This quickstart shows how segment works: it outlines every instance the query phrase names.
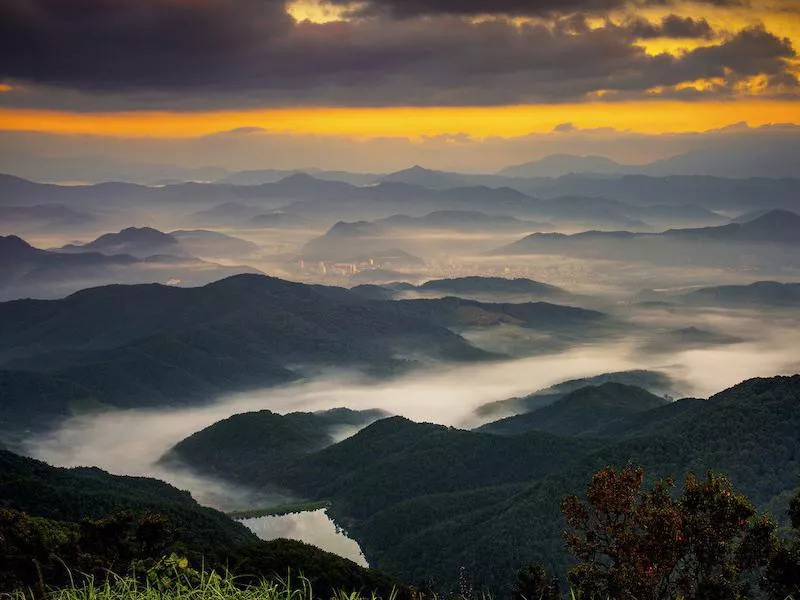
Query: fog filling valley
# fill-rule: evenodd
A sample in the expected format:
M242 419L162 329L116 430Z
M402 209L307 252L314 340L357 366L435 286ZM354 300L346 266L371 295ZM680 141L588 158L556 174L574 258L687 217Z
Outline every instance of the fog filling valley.
M351 372L328 372L303 382L246 393L230 394L204 406L151 410L116 410L71 417L54 430L25 441L25 452L56 466L96 466L113 473L157 477L189 491L201 503L227 510L250 508L298 500L284 495L238 488L226 483L157 461L178 441L218 421L238 413L268 409L282 414L298 411L315 411L339 407L355 409L379 409L417 421L435 423L468 429L484 422L473 412L483 404L523 396L566 380L612 372L639 369L657 370L670 375L682 397L707 397L748 378L793 373L800 370L800 359L796 350L800 342L800 333L793 318L767 323L751 314L734 311L704 311L693 316L641 315L639 320L674 325L698 322L717 326L724 324L725 331L749 340L732 345L684 350L668 354L643 352L635 336L611 343L586 344L563 352L509 360L463 365L435 363L395 379L375 381ZM335 432L337 441L355 433L356 429Z

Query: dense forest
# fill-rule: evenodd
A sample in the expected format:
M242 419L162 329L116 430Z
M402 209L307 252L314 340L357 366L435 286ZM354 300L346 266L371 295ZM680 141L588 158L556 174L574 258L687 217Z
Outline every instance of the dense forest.
M686 399L671 404L640 389L612 383L614 401L609 400L607 383L567 394L548 408L548 428L559 434L537 431L508 435L466 431L394 417L378 421L348 439L255 476L295 491L304 498L331 502L329 513L359 541L370 563L413 583L432 578L445 587L455 586L461 568L468 569L476 586L505 590L519 566L528 561L542 562L553 573L565 573L571 562L561 538L564 523L559 513L559 498L579 492L594 473L608 466L642 465L647 473L647 481L713 469L729 477L736 489L762 507L769 506L785 524L788 501L800 485L800 376L750 380L705 400ZM603 427L588 432L580 411L570 410L575 401L585 411L597 409L593 419ZM199 461L190 463L197 469L209 468Z
M135 569L141 575L171 554L188 558L193 567L231 571L243 583L265 577L285 577L290 573L307 577L321 596L326 597L335 590L373 590L387 597L394 588L402 594L405 589L399 581L304 543L289 540L259 541L247 528L218 511L200 506L187 493L154 479L110 475L98 469L61 469L0 449L0 593L23 587L67 585L82 573L102 579L110 572L125 575Z

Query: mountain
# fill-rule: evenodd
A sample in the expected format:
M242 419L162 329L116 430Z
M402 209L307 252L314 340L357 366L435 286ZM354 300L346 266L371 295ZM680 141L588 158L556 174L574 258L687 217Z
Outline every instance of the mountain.
M458 330L463 330L476 327L490 327L500 325L513 325L545 332L567 335L578 332L585 340L596 335L608 335L621 326L607 315L596 311L541 302L533 302L517 304L507 303L488 303L454 297L434 299L398 300L387 305L399 315L427 320Z
M136 559L143 561L138 566L152 564L173 552L190 560L193 568L231 572L243 585L254 578L280 578L303 575L318 593L327 594L335 590L370 589L388 596L394 589L403 600L408 593L402 583L373 569L365 569L350 561L303 543L289 540L260 541L244 526L220 512L198 505L189 494L155 479L112 475L95 468L59 468L0 449L0 519L4 532L3 560L0 564L0 585L8 584L15 589L32 589L37 585L73 587L80 584L84 574L94 577L94 584L99 585L110 570L124 575Z
M552 404L524 414L506 418L480 427L477 431L506 435L515 435L532 431L546 432L562 436L597 436L602 429L638 413L647 411L666 405L668 401L641 388L612 382L608 382L595 386L588 386L569 393Z
M170 519L179 533L178 539L200 550L211 550L216 546L228 547L255 541L254 536L242 525L233 521L221 512L198 505L188 493L155 479L112 475L96 468L59 468L0 449L0 501L4 507L45 518L63 521L80 521L84 519L98 519L121 510L133 510L138 513L154 511Z
M370 174L353 173L342 171L331 171L330 170L312 169L283 170L275 169L246 170L233 173L216 181L215 183L245 186L253 186L276 182L289 176L299 174L306 174L322 180L348 183L352 185L367 185L372 184L379 180L380 175Z
M430 298L440 298L444 296L451 296L485 302L509 302L522 303L540 299L548 299L561 302L570 302L578 299L564 289L525 278L512 278L481 276L468 276L445 279L430 280L418 286L408 283L393 282L382 285L363 285L354 287L350 290L367 299L378 300L425 297Z
M292 413L280 415L267 410L238 414L216 423L192 435L175 445L161 460L167 462L176 461L203 473L236 481L245 485L269 484L269 476L265 481L262 474L279 470L304 455L318 451L335 443L343 429L354 432L387 415L384 411L354 411L347 409L333 409L314 413Z
M564 438L537 432L513 436L500 436L416 423L398 418L380 420L347 440L300 459L275 479L311 499L325 499L333 504L329 512L359 542L370 563L414 581L430 576L436 583L455 585L460 565L467 569L475 586L502 590L520 565L538 560L561 573L568 563L561 536L564 525L558 506L563 495L581 492L594 472L609 465L621 468L628 464L642 465L650 478L672 476L681 479L688 470L699 474L709 467L730 477L735 488L762 506L775 497L796 489L800 457L800 375L749 380L702 401L680 401L635 413L630 419L640 419L641 430L612 439Z
M753 177L772 178L788 178L797 176L796 157L800 152L800 143L790 138L782 139L776 138L765 144L753 144L752 140L744 144L740 142L710 149L697 150L654 162L640 169L643 174L658 176L671 175L701 175L740 179Z
M79 280L83 282L105 278L111 278L118 269L129 267L138 263L137 259L129 255L108 256L95 252L90 252L70 255L47 251L35 248L19 237L13 236L0 236L0 299L17 297L24 294L36 295L41 293L57 295L66 286L72 285L72 281Z
M796 245L800 246L800 238L797 234L800 223L800 215L790 211L782 210L772 210L744 223L732 223L724 226L695 229L683 229L666 231L661 235L677 238L683 240L736 242L745 243L751 242Z
M800 151L800 144L791 139L775 139L762 146L754 145L751 140L746 144L738 143L728 144L710 149L701 149L645 164L635 165L624 165L603 156L580 156L565 154L550 155L541 159L506 168L498 172L497 176L520 178L551 178L574 174L611 175L644 175L657 177L674 176L710 176L739 179L756 177L767 178L784 178L797 176L796 163L793 159Z
M98 220L95 216L87 212L76 211L62 204L44 204L29 206L0 206L0 231L4 233L28 233L57 232L95 225Z
M256 272L252 267L227 267L190 257L180 256L158 255L140 259L128 254L110 255L94 251L48 251L35 248L17 236L0 236L0 301L27 297L42 298L60 298L92 285L102 285L110 283L139 283L161 281L184 285L197 285L235 274ZM154 239L163 239L163 234L158 233ZM148 246L144 244L139 247L145 251ZM171 241L169 248L174 249Z
M614 383L630 386L634 386L643 389L656 396L674 396L681 394L675 390L677 384L671 377L659 371L637 370L607 373L590 377L568 380L538 391L521 398L514 398L486 404L479 407L475 412L478 417L499 417L523 413L527 413L552 404L572 392L586 387L597 386L607 383Z
M476 211L443 210L433 212L423 216L417 217L402 215L397 215L377 220L374 224L397 230L435 229L440 230L467 231L489 231L493 230L514 231L544 231L553 229L553 224L521 220L514 217L502 215L494 215Z
M538 160L504 168L496 175L507 177L524 178L559 177L567 174L580 173L607 174L619 174L627 172L636 167L624 165L605 157L599 156L580 156L564 154L555 154Z
M379 224L365 221L353 222L340 222L333 225L325 234L310 241L303 247L302 254L306 260L330 262L366 262L371 258L375 258L379 255L396 255L395 258L404 258L404 260L394 262L400 264L418 265L425 264L423 260L410 254L403 249L397 247L398 242L404 242L391 236L387 228Z
M800 283L783 283L768 281L764 281L742 286L733 285L703 288L685 294L678 298L680 302L692 305L698 305L732 307L800 307Z
M431 280L417 287L417 291L458 296L491 295L511 295L518 296L555 297L568 295L566 291L558 287L524 278L512 278L470 276L449 279Z
M140 258L144 258L155 255L180 255L182 251L176 238L170 235L149 227L130 227L115 233L107 233L88 243L80 245L76 244L70 244L58 249L59 252L68 253L81 253L96 252L107 255L117 255L126 254Z
M178 230L168 233L171 237L177 240L182 252L203 258L238 258L249 257L256 254L260 251L260 245L232 236L213 231L201 230Z
M764 209L775 209L796 210L796 199L800 190L800 179L779 179L759 178L737 179L707 176L669 176L627 175L616 177L583 174L565 176L553 179L516 179L509 184L524 194L544 199L571 196L612 198L616 201L631 205L644 207L658 205L673 206L694 205L715 211L747 212Z
M688 264L716 266L758 265L772 267L800 263L800 257L796 251L800 244L800 237L796 233L800 227L800 216L787 211L772 211L744 224L733 223L717 227L674 229L655 234L635 233L624 231L612 232L590 231L571 235L536 233L492 252L497 255L536 254L555 254L568 256L666 264Z
M434 189L444 189L458 187L466 185L466 181L458 174L431 170L418 166L413 167L380 177L379 181L383 183L404 183Z
M346 290L294 283L264 276L240 275L198 288L181 288L158 285L110 286L85 290L61 300L45 301L28 300L0 303L0 369L42 374L48 381L68 382L60 404L50 397L47 409L29 401L28 413L39 413L42 427L69 409L79 391L83 391L82 403L121 407L160 406L209 400L227 391L252 389L286 382L302 377L305 369L332 366L358 368L384 375L408 368L415 363L399 357L412 355L427 360L477 360L493 357L446 328L447 319L437 310L426 316L424 310L402 310L393 302L368 302ZM26 396L6 398L8 404L23 407ZM23 393L34 384L16 383L13 387Z

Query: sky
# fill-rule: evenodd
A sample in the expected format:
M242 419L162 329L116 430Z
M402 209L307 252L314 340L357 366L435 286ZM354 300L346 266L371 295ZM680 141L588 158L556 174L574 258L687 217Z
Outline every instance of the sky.
M538 139L517 162L566 148L580 153L580 139L601 131L606 139L650 138L655 144L651 159L679 150L671 141L706 132L712 138L736 123L752 128L800 123L800 0L366 0L354 3L347 0L4 0L0 5L0 156L22 146L32 156L70 156L87 149L104 155L113 147L143 148L125 160L146 160L145 147L159 145L158 160L187 164L232 162L221 144L209 154L209 140L234 137L260 156L257 162L246 158L228 167L313 166L284 164L283 153L322 165L333 146L365 155L361 171L380 166L362 149L382 144L416 144L422 155L453 145L452 166L475 167L457 158L459 144ZM606 153L630 162L638 151L612 146Z

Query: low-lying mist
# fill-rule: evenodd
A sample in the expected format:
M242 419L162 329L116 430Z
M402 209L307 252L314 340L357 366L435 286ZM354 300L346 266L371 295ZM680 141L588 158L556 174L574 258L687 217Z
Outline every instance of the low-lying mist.
M28 439L25 450L33 456L59 466L97 466L113 473L157 477L189 491L202 503L229 510L285 502L291 498L245 490L171 466L157 464L162 455L176 443L191 434L233 414L264 409L282 413L344 407L355 409L377 408L415 420L468 428L481 424L474 410L483 404L527 394L565 380L609 372L636 369L654 369L673 376L676 388L686 396L705 397L752 377L800 372L800 359L796 351L800 333L796 327L778 327L761 333L750 337L756 341L676 352L667 356L640 352L637 340L606 344L587 345L565 352L498 362L464 365L436 364L395 379L377 381L352 373L339 372L323 374L310 381L245 393L227 395L205 406L154 410L111 411L72 417L54 431ZM337 434L339 440L355 430Z

